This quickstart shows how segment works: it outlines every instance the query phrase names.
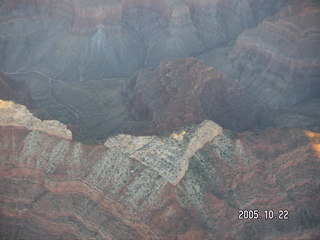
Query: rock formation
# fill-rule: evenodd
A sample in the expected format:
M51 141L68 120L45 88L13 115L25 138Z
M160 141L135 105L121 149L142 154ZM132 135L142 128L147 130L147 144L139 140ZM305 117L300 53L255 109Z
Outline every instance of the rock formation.
M154 170L164 179L168 182L176 186L184 176L188 168L190 159L203 145L210 141L218 135L222 133L221 127L210 121L206 121L201 124L195 129L182 136L174 137L177 135L172 135L172 139L168 138L164 139L154 136L147 136L133 137L130 135L120 135L114 138L111 138L106 141L104 145L115 150L116 153L121 154L127 157L135 159L142 163L144 165ZM149 145L147 152L144 147ZM187 139L182 143L183 138ZM159 159L156 162L155 159Z
M263 118L273 125L281 127L288 126L311 128L318 126L320 113L318 105L320 94L320 77L319 46L320 42L318 36L320 30L319 26L320 6L317 1L293 1L277 13L254 27L241 33L234 44L206 52L198 56L230 79L237 79L247 92L250 92L255 103L267 112ZM265 126L264 122L261 126Z
M161 133L159 132L176 129L184 125L198 123L206 119L211 119L225 128L244 131L248 129L268 127L273 123L265 118L266 112L262 105L257 104L254 97L239 81L227 77L202 61L195 58L182 58L162 62L159 67L154 70L148 69L142 69L133 78L117 79L105 79L97 81L90 81L77 84L59 81L37 72L11 75L14 78L27 81L31 95L33 111L38 118L45 119L57 119L68 125L78 126L79 130L74 131L75 139L87 140L92 139L102 140L113 134L124 133L139 135Z
M267 120L263 120L264 111L263 106L255 103L255 99L247 89L237 80L231 79L206 64L200 60L193 58L185 58L176 60L169 60L161 63L159 67L155 70L142 70L137 74L134 84L133 96L131 101L141 119L146 119L153 123L153 129L165 129L174 128L186 124L191 124L199 122L205 119L211 119L226 128L237 130L245 130L254 127L264 127L268 124Z
M287 1L271 1L267 2L261 1L257 4L250 0L210 1L163 0L159 1L141 0L110 1L52 0L13 1L2 1L0 11L1 16L0 23L1 43L0 70L6 72L19 72L39 71L53 78L57 78L66 81L82 81L114 77L128 77L143 66L157 66L163 59L191 56L195 56L207 48L233 40L244 30L254 25L280 8ZM261 14L261 8L269 10Z
M70 130L68 130L66 126L55 120L51 120L43 121L34 117L25 106L21 105L8 101L4 101L0 99L0 125L4 126L8 126L25 127L31 130L36 130L40 131L45 132L51 135L60 137L71 140L72 138L72 134Z
M317 239L320 235L319 228L320 215L317 194L318 190L320 165L317 133L294 129L281 130L269 129L264 131L235 134L225 131L211 121L198 125L190 126L181 132L161 137L133 137L129 135L120 135L108 139L104 145L88 146L38 131L33 131L25 127L1 126L0 135L0 177L0 215L0 235L6 239L167 239L193 240L238 239ZM289 210L289 220L238 220L239 209L260 209L260 215L264 217L264 210L274 210L277 215L280 209Z
M233 76L237 77L257 98L262 103L275 109L281 109L290 107L312 97L319 97L320 89L320 62L319 58L320 54L319 50L320 40L318 36L320 32L319 24L320 20L319 7L319 3L312 1L296 1L295 3L285 8L273 17L266 20L256 27L241 34L237 40L232 57L232 65L234 72Z
M0 239L46 239L156 240L285 240L320 239L320 216L319 201L320 171L320 86L319 38L320 3L313 0L116 0L2 0L0 4L0 72L0 121ZM239 219L241 210L259 210L258 219ZM267 220L265 210L278 218ZM282 219L281 211L286 212L287 219Z

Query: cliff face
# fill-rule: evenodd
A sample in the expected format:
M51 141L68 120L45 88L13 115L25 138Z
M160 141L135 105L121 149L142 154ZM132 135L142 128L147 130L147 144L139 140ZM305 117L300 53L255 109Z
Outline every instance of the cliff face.
M8 126L25 127L31 130L36 130L40 131L45 132L51 135L60 137L71 140L72 139L72 135L71 131L67 129L65 125L55 120L51 120L43 121L34 117L25 106L21 105L8 101L4 101L0 99L0 126Z
M108 139L104 145L89 146L22 127L10 126L1 126L0 133L0 192L1 236L7 239L176 239L182 240L225 239L316 239L320 236L319 227L320 215L317 195L319 183L319 134L293 129L282 130L270 129L259 132L248 132L238 135L224 131L215 123L208 121L198 125L190 126L170 135L162 136L135 137L128 135L119 135ZM289 220L238 220L238 209L258 209L262 217L265 209L273 209L278 216L278 210L285 209L289 211Z
M183 58L183 59L163 61L156 70L140 70L134 81L134 86L132 99L130 99L139 117L152 123L152 130L158 130L174 128L182 125L198 123L206 119L211 119L226 128L237 130L245 130L254 127L265 127L268 123L263 123L263 117L264 111L263 106L256 103L253 95L237 80L229 78L212 67L209 66L202 61L194 58Z
M0 118L0 239L70 239L151 240L285 240L320 239L319 187L320 183L320 97L319 26L320 6L318 1L274 0L78 0L2 0L0 4L0 70L7 74L0 74ZM261 218L250 220L238 219L240 210L258 210ZM288 219L265 220L266 209L281 219L281 211L286 211Z
M255 128L259 129L272 125L272 121L266 118L266 111L261 104L257 103L256 98L237 80L227 77L214 68L195 58L180 58L161 62L160 66L154 70L148 69L141 69L133 78L113 79L107 79L77 83L58 81L40 73L18 74L11 77L27 82L32 99L33 112L41 119L57 119L72 128L76 140L97 139L102 140L113 134L122 133L139 135L150 134L158 134L163 131L177 129L182 125L199 123L206 119L212 120L225 128L242 131Z
M316 129L319 124L320 69L319 54L319 26L320 6L317 1L293 1L274 15L267 18L256 26L241 33L233 45L223 47L202 53L199 57L229 78L239 80L240 85L251 95L254 103L266 110L267 114L262 114L267 121L279 127L290 126ZM253 105L249 103L245 107Z
M286 8L282 9L279 13L263 22L256 27L241 34L237 40L232 57L233 76L237 77L264 105L277 109L290 107L298 103L311 97L319 97L320 87L320 71L319 48L320 40L318 36L320 32L319 26L320 18L320 11L319 4L315 1L297 1Z
M215 46L236 38L242 31L257 24L265 17L272 14L282 6L286 1L260 1L259 5L251 1L246 0L214 1L185 1L181 0L169 1L130 0L120 1L82 1L78 0L68 1L62 0L54 1L50 0L42 1L36 0L25 2L26 1L2 1L0 11L1 16L0 27L1 36L0 47L2 54L0 58L1 71L8 72L18 72L39 71L51 77L71 81L80 81L110 77L128 77L143 66L157 66L163 59L198 55L208 47ZM261 14L261 8L269 10Z
M27 3L23 1L3 1L0 11L1 51L0 68L9 73L11 77L26 82L30 90L32 108L40 119L56 119L72 127L76 139L103 139L112 134L121 133L147 134L186 124L198 123L205 119L211 119L225 128L238 131L264 128L268 126L289 126L315 129L319 122L319 67L318 38L319 4L314 1L247 1L243 0L217 1L149 1L145 0L107 1L33 1ZM163 60L170 58L177 58L189 55L204 59L214 70L193 60ZM137 86L125 87L130 82L136 81ZM137 71L133 81L129 78ZM100 81L87 81L92 79Z

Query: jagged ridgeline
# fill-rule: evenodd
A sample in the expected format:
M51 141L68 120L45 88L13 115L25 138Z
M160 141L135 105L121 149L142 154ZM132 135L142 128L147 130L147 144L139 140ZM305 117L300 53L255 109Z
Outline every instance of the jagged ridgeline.
M214 122L206 121L197 125L191 125L166 136L135 136L123 134L108 138L104 145L87 145L70 140L70 133L63 124L40 120L33 117L25 107L6 101L0 101L0 236L6 239L94 239L167 240L180 239L184 240L223 239L258 239L264 237L280 240L289 237L297 240L302 238L315 239L319 236L319 218L316 193L319 180L319 133L297 129L275 129L237 134L224 130ZM247 221L238 219L238 209L259 209L262 217L265 208L278 214L278 209L286 209L289 213L289 220L253 220Z
M283 127L300 127L315 131L320 120L319 105L319 40L315 37L319 31L319 4L314 1L253 1L249 0L215 1L204 0L200 1L169 0L157 1L140 0L110 1L68 1L34 0L26 2L4 0L1 5L0 38L0 70L27 87L21 87L18 95L27 96L19 102L29 104L31 111L42 120L56 119L68 125L76 139L89 142L103 141L109 136L120 133L139 135L158 134L209 119L228 129L235 131L256 130L272 126Z
M211 240L285 240L320 239L319 185L320 181L320 8L319 1L304 0L29 0L1 0L0 5L0 72L0 114L0 239L21 240ZM281 211L287 213L287 219L281 219Z

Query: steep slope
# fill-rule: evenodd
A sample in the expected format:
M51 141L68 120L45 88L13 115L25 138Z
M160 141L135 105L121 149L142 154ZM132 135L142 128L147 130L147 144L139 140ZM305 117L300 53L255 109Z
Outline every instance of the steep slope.
M0 239L36 239L167 240L285 240L320 239L320 214L319 201L320 179L320 122L319 1L303 0L97 0L2 0L0 4L0 70L7 73L0 75L0 99L10 100L31 106L32 113L24 106L13 102L0 100ZM259 219L240 219L241 210L259 210ZM278 218L266 219L265 210Z
M113 134L124 133L139 135L156 133L188 124L198 123L205 119L211 119L225 128L238 131L264 128L268 126L289 126L316 129L318 124L319 72L318 39L319 4L314 1L251 1L247 0L213 1L149 1L145 0L123 1L35 1L27 3L23 1L3 1L0 10L1 52L0 65L11 77L25 82L30 90L32 111L41 119L57 119L73 130L75 138L91 142L100 141ZM209 71L203 63L179 58L184 56L196 56L215 68ZM307 106L308 112L303 111L301 106ZM169 58L178 58L174 60L163 60Z
M10 101L4 101L0 99L0 126L6 126L25 127L31 130L35 130L45 132L51 135L71 140L72 139L72 135L71 131L66 128L66 126L55 120L42 121L33 116L25 106L18 104L16 104Z
M285 8L273 17L266 20L257 27L242 33L237 40L233 53L232 60L233 76L239 79L257 98L262 103L275 109L281 109L290 107L304 100L320 96L320 54L319 50L320 40L319 36L320 32L319 24L320 20L320 4L316 1L297 1L286 8Z
M43 132L30 130L26 127L0 126L0 214L0 235L6 239L173 239L185 240L244 239L317 239L320 235L319 229L320 217L317 194L320 180L319 134L295 129L270 129L259 132L248 132L238 135L223 130L213 122L207 121L161 137L120 135L109 138L104 145L90 146L53 136ZM289 210L289 220L238 220L239 209L258 209L262 218L265 210L274 210L277 215L279 210Z
M37 117L43 119L56 119L67 125L73 131L75 139L86 140L104 139L113 134L123 132L126 126L126 123L130 117L130 111L129 106L122 94L124 87L131 79L104 79L97 81L90 81L79 83L65 82L51 78L38 72L34 72L26 74L15 74L10 77L26 82L29 87L31 96L32 110Z
M73 131L76 139L85 140L102 140L113 134L126 133L138 135L153 134L158 134L163 131L172 130L188 124L199 123L206 119L213 120L225 128L242 131L248 129L263 128L272 124L266 116L266 109L257 103L254 97L239 81L227 77L202 61L195 58L180 58L161 62L160 66L155 69L141 69L133 78L115 79L106 79L76 83L65 82L53 79L38 72L11 75L11 77L26 82L30 91L33 111L40 119L56 119L68 125Z
M264 116L266 110L260 105L256 103L255 99L247 89L237 80L231 79L222 74L202 61L194 58L185 58L176 60L170 60L162 62L158 68L154 70L140 70L135 78L132 97L131 101L140 119L146 120L152 123L152 128L158 130L174 128L188 124L198 123L206 119L210 119L216 122L223 127L239 131L248 129L265 127L271 124Z
M320 57L319 50L320 40L319 36L320 8L319 1L293 1L273 16L267 18L257 26L245 31L240 34L235 43L231 43L227 46L207 51L197 56L226 76L232 79L238 79L240 83L252 96L256 104L267 110L265 117L276 126L282 127L287 126L315 129L319 126L320 110L318 106L320 94Z
M34 0L26 2L21 0L6 0L1 2L0 9L0 47L1 51L0 60L0 70L6 72L18 72L38 71L53 78L57 78L66 81L78 81L95 80L114 77L127 77L131 75L143 66L157 66L163 59L191 56L196 55L210 47L225 43L235 38L244 30L255 25L267 16L271 15L283 6L287 1L259 1L260 5L248 0L236 0L200 1L168 0L154 1L146 0L104 1L98 0L90 1L74 0L70 1L62 0L55 1L51 0L42 1ZM261 8L269 10L261 14Z

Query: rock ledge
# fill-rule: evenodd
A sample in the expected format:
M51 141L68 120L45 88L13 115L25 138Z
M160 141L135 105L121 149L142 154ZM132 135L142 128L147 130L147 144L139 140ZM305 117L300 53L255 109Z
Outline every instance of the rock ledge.
M54 120L47 120L43 121L33 116L31 112L24 106L10 101L5 101L0 99L0 125L5 126L20 126L25 127L31 130L35 130L44 132L50 135L61 137L71 141L72 137L72 134L70 130L68 130L66 126L58 121Z

